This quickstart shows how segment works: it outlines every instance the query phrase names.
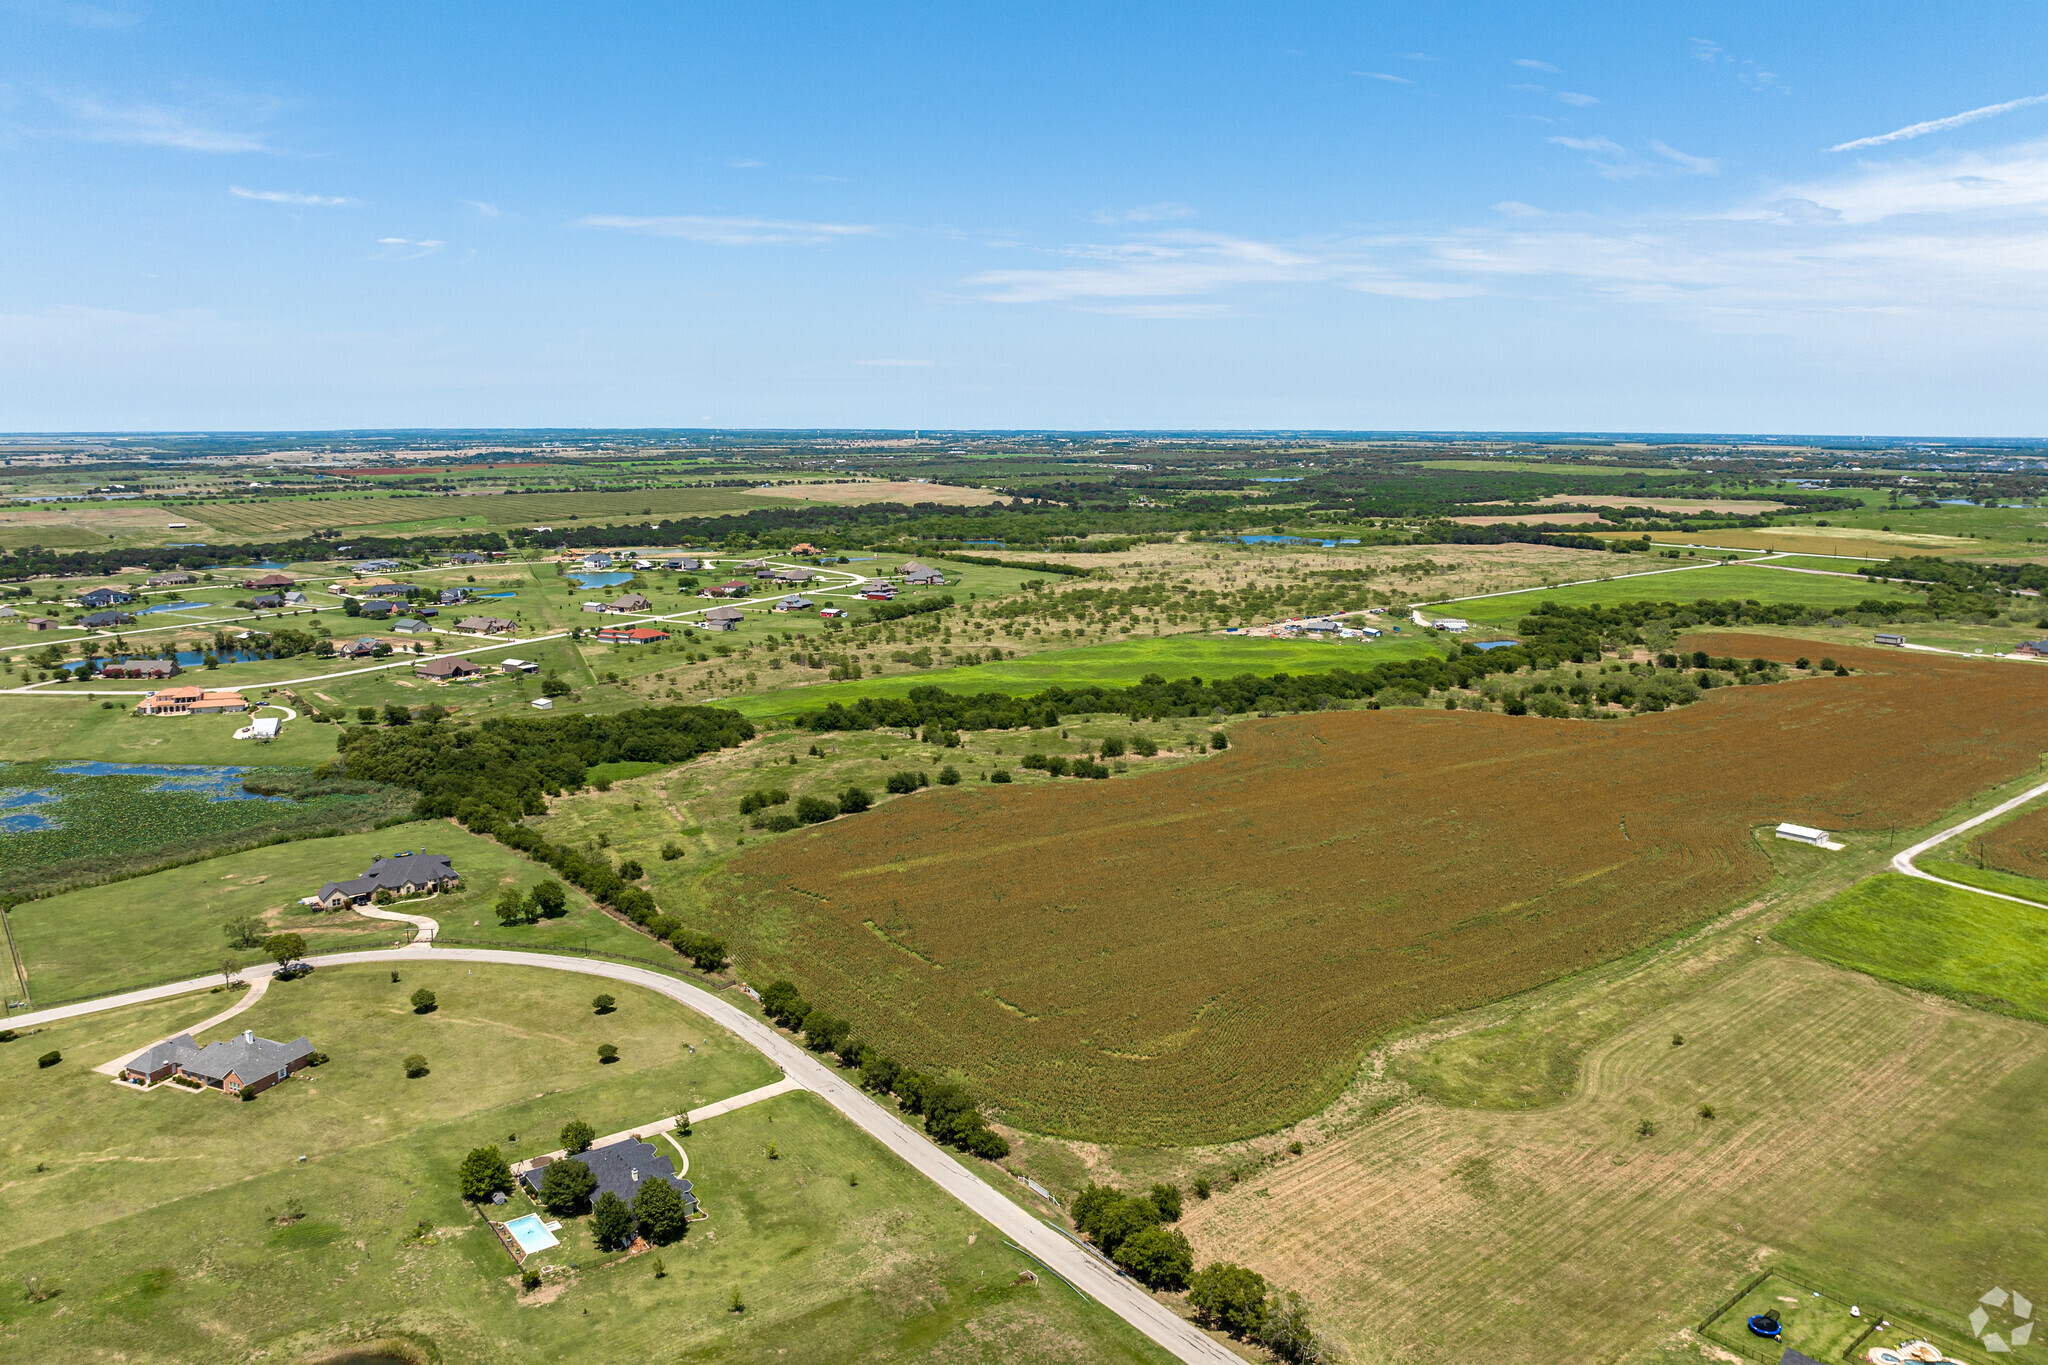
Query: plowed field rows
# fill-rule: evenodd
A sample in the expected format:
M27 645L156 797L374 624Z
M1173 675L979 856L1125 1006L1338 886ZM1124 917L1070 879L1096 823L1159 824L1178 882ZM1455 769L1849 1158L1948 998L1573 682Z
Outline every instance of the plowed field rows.
M752 977L784 973L868 1039L921 1064L959 1067L1015 1123L1041 1131L1116 1140L1205 1141L1262 1130L1320 1107L1342 1086L1369 1039L1391 1026L1492 1000L1635 949L1751 894L1769 874L1753 830L1783 819L1846 831L1924 824L1969 794L2028 771L2048 744L2048 691L2029 669L1864 650L1831 651L1869 674L1716 691L1694 707L1605 724L1426 710L1332 712L1243 724L1221 757L1140 779L1044 788L944 787L767 847L731 865L715 910ZM1800 642L1711 634L1693 642L1715 654L1791 658Z
M1970 845L1980 853L1986 865L2025 876L2048 880L2048 806L2025 811L1989 834Z

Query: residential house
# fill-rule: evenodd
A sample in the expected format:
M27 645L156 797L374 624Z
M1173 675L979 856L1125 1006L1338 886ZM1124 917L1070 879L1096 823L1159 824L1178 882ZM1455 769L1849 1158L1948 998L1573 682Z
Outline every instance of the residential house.
M816 604L807 598L795 595L791 595L782 599L773 605L772 610L778 612L807 611L814 609Z
M699 596L716 598L723 597L745 597L751 594L751 586L744 581L734 580L723 584L701 590Z
M573 1156L539 1160L519 1177L537 1200L547 1165L554 1160L579 1161L590 1171L596 1182L590 1196L592 1204L604 1193L611 1193L630 1206L644 1181L665 1180L680 1194L687 1211L694 1214L699 1209L690 1180L676 1175L672 1161L647 1142L631 1139L587 1149Z
M636 593L627 593L608 605L608 610L615 613L645 612L652 609L653 603L643 595Z
M2016 647L2010 652L2014 655L2024 657L2048 657L2048 639L2024 642Z
M357 595L375 597L405 597L412 591L412 584L389 580L378 580L359 584L354 589Z
M75 604L81 608L94 609L101 609L131 602L135 599L132 594L115 588L103 587L77 592L74 596Z
M486 556L473 552L458 552L450 556L449 563L453 565L479 565L488 562Z
M612 568L613 560L609 554L601 552L586 554L582 561L585 569L596 571L606 571Z
M415 676L442 681L448 681L478 676L482 671L481 667L468 659L457 656L428 660L415 666Z
M945 577L940 570L926 567L920 568L913 572L906 572L903 576L906 584L914 586L943 586Z
M115 610L108 610L88 614L80 620L80 624L88 628L99 629L133 622L137 619L133 614L125 613Z
M265 590L274 589L280 590L295 587L295 580L288 575L272 572L241 581L241 586L245 589Z
M101 668L101 677L106 678L124 678L167 679L176 675L179 670L174 661L156 659L131 659L110 661Z
M469 594L468 589L451 587L442 589L439 594L439 605L450 606L460 604L468 598Z
M0 619L14 619L20 615L12 606L0 606Z
M227 1094L256 1094L284 1080L311 1063L315 1051L306 1036L285 1044L259 1037L248 1030L232 1038L200 1047L188 1032L157 1044L127 1062L119 1078L132 1084L153 1085L180 1075Z
M363 619L380 620L388 618L392 615L395 609L392 603L376 600L362 603L358 613Z
M284 606L284 597L282 593L270 593L257 596L252 599L252 607L259 609L278 609Z
M352 568L359 574L371 574L386 573L399 568L399 561L388 559L370 559L353 564Z
M344 658L362 658L374 656L382 642L372 637L365 636L337 648L337 652Z
M816 571L806 568L785 568L777 571L774 575L775 581L787 585L799 585L809 583L817 577Z
M597 638L601 641L625 644L649 644L668 640L668 632L644 627L629 628L623 627L604 627L597 632Z
M929 567L924 565L917 561L913 560L900 565L896 571L901 576L907 578L911 575L929 572Z
M537 662L513 658L506 658L499 661L499 666L502 671L509 673L533 674L539 672L539 666Z
M744 614L740 609L730 606L719 606L711 609L705 613L702 619L705 626L710 629L724 631L735 630L744 618Z
M844 618L848 616L846 609L829 607L820 609L819 614L821 618L832 619Z
M209 690L194 685L154 690L146 694L137 709L144 715L215 714L246 711L249 705L237 692Z
M363 874L351 880L326 882L312 899L327 910L369 903L379 890L408 897L435 891L454 889L461 880L449 857L418 851L409 851L394 857L377 857Z
M302 607L308 605L308 598L303 591L292 590L283 594L283 605L289 607Z
M149 577L146 581L148 586L155 587L181 586L191 584L197 581L195 575L182 570L175 570Z
M685 572L696 571L702 567L701 561L688 557L674 557L666 561L665 567L670 570L685 571Z
M788 553L793 556L815 556L822 553L817 547L808 542L803 542L791 547Z
M866 600L889 601L897 594L894 585L886 582L875 582L867 585L861 590L860 596Z
M760 580L772 580L777 579L781 571L773 566L763 566L755 571L755 579Z
M490 635L510 633L514 628L515 623L509 619L486 616L475 616L464 619L456 624L456 630Z
M432 628L427 622L411 619L405 619L395 623L392 627L393 633L409 635L424 635L432 632Z

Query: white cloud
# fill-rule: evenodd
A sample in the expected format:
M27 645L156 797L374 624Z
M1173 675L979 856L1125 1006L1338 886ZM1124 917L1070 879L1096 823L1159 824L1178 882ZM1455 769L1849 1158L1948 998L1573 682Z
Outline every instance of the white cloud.
M458 201L473 209L482 217L486 219L498 219L501 215L501 210L494 202L465 199Z
M763 168L767 163L759 160L747 158L727 158L725 164L728 168L737 170Z
M1574 150L1615 154L1625 153L1625 149L1604 136L1581 138L1560 135L1551 137L1550 141Z
M1711 63L1715 61L1724 51L1721 45L1709 39L1695 37L1688 39L1691 55L1697 60Z
M1090 263L1042 269L985 270L968 281L986 301L1006 303L1057 303L1170 298L1208 294L1240 285L1290 283L1328 278L1328 267L1313 255L1271 244L1181 230L1136 242L1071 247L1061 254Z
M588 215L578 220L580 226L613 229L714 245L739 246L769 244L817 244L846 238L877 235L879 229L872 225L824 223L787 220L685 215L657 216Z
M285 191L262 191L231 185L228 192L235 197L263 202L310 206L349 206L361 202L352 198Z
M1379 81L1412 85L1417 83L1411 79L1388 73L1372 71L1355 71L1351 74Z
M1517 58L1512 60L1512 64L1524 68L1555 74L1560 73L1560 69L1553 65L1536 59L1528 58Z
M383 249L374 259L394 261L408 261L420 259L437 253L447 246L446 241L431 239L413 240L400 237L387 237L376 239Z
M2048 140L2005 148L1993 154L1958 153L1899 164L1868 164L1829 180L1785 187L1786 197L1809 201L1851 224L1867 224L1905 216L1977 214L2048 214Z
M1559 92L1557 97L1561 102L1578 107L1585 107L1600 103L1599 99L1592 95L1575 92Z
M72 120L59 134L81 141L170 148L211 153L266 152L272 149L256 134L223 126L198 110L147 102L112 103L93 96L58 94L49 99Z
M887 368L928 368L936 366L938 362L927 359L893 358L858 359L851 363L859 366Z
M2048 93L1981 107L1958 114L1911 125L1886 133L1837 144L1827 149L1830 153L1854 150L1917 138L1932 133L1944 131L2022 108L2048 102Z
M1703 175L1718 175L1720 171L1719 160L1691 155L1673 148L1659 140L1653 139L1649 145L1653 151L1671 161L1689 173Z
M1493 210L1507 217L1518 218L1536 218L1548 216L1544 210L1520 201L1503 201L1492 205Z
M1198 216L1195 208L1172 200L1117 210L1099 210L1089 216L1092 222L1104 225L1115 225L1180 220Z

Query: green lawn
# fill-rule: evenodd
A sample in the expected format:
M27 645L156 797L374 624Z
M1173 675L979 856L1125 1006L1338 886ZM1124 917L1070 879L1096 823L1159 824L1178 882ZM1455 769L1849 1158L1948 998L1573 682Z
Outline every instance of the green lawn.
M128 699L116 699L113 709L100 705L107 699L59 692L44 695L0 697L0 759L96 759L110 762L227 765L313 765L332 759L335 747L334 730L303 721L286 723L277 740L267 743L233 740L234 731L248 724L247 715L146 717L133 714ZM136 692L146 690L145 684L133 683Z
M1152 672L1171 680L1192 676L1211 678L1242 674L1309 673L1341 668L1361 670L1383 661L1424 656L1434 652L1432 640L1405 634L1368 644L1279 640L1189 633L1045 652L971 667L941 669L846 683L821 684L734 699L729 704L751 718L791 715L821 708L833 701L850 703L866 696L903 696L917 686L936 686L967 693L991 691L1028 695L1051 687L1130 686Z
M31 992L38 1006L207 974L231 951L246 965L262 961L261 950L230 950L222 925L246 914L306 935L313 951L395 942L401 927L344 912L314 912L296 903L328 881L360 875L376 855L421 850L449 854L465 883L460 891L397 908L435 918L449 937L496 946L585 948L631 956L661 957L667 950L600 911L575 887L566 887L571 911L561 919L508 928L500 925L491 907L504 886L524 890L552 873L511 850L446 822L421 822L363 834L270 846L20 905L11 914L14 934L30 973Z
M1780 941L1838 965L2001 1012L2048 1023L2048 912L1888 872L1872 878L1781 924L1773 933Z
M0 1297L0 1325L10 1361L294 1359L352 1340L409 1336L444 1363L613 1360L1163 1362L1167 1357L1056 1281L1016 1284L1028 1261L1003 1247L1001 1237L810 1096L790 1095L704 1122L686 1140L690 1176L710 1217L661 1253L668 1275L654 1278L651 1255L585 1262L558 1293L522 1302L510 1260L456 1196L455 1167L470 1147L493 1141L515 1159L548 1150L571 1117L610 1133L774 1080L773 1066L689 1009L643 991L555 972L421 962L399 968L329 968L279 987L231 1026L285 1039L304 1033L334 1059L245 1104L214 1094L127 1091L87 1068L216 1010L222 998L205 996L66 1023L0 1048L0 1157L11 1174L0 1198L10 1228L0 1278L46 1277L62 1292L36 1305L16 1291ZM407 1081L399 1059L416 1050L430 1058L431 1074ZM439 1009L415 1015L406 999L420 985L436 991ZM619 997L616 1013L595 1016L588 1001L601 988ZM277 1224L288 1198L303 1205L302 1221ZM619 1045L621 1061L601 1067L598 1043ZM61 1047L63 1064L39 1070L36 1055ZM578 1246L584 1223L569 1219L564 1244ZM410 1236L423 1220L434 1240Z
M2048 904L2048 882L1995 869L1923 858L1916 863L1922 870L1937 876L1983 889Z
M1703 599L1752 599L1767 604L1796 603L1814 607L1850 607L1865 599L1903 600L1912 595L1898 585L1874 585L1854 579L1838 579L1745 564L1728 566L1716 565L1673 572L1650 573L1575 586L1537 590L1444 604L1436 610L1484 623L1512 623L1527 615L1540 601L1552 601L1565 606L1582 607L1640 600L1688 603Z

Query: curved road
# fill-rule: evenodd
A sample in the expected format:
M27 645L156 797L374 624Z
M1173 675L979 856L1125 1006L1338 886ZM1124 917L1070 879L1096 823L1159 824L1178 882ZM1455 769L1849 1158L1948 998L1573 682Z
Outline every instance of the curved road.
M1913 863L1914 859L1956 836L1992 820L2048 792L2048 782L2030 789L1972 818L1949 828L1895 855L1891 861L1894 870L1905 875L2007 901L2039 908L2042 903L1948 880L1919 870Z
M945 1150L801 1046L718 995L664 974L625 964L519 951L434 947L424 938L407 948L322 955L306 959L318 967L430 959L547 968L615 980L664 994L722 1025L782 1067L786 1076L820 1097L1019 1246L1182 1361L1195 1365L1245 1365L1242 1359L1117 1273L1100 1258L1001 1194ZM15 1028L70 1019L210 988L215 978L208 977L37 1012L8 1021ZM385 912L379 918L418 920Z

